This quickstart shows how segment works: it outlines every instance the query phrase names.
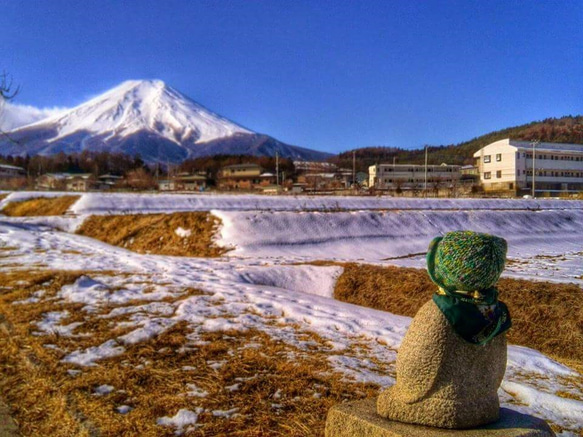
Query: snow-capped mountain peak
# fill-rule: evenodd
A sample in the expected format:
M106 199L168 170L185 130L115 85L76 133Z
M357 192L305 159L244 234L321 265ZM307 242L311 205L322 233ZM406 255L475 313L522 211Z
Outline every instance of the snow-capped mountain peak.
M86 150L93 151L105 150L133 155L140 154L145 161L153 162L160 161L178 162L191 157L219 154L244 154L273 156L277 151L281 157L312 160L326 158L328 154L285 144L265 135L256 133L211 111L159 80L130 80L76 107L11 131L9 140L0 138L0 154L31 155L35 154L76 153Z
M252 133L252 132L214 113L158 80L130 80L74 108L62 115L41 121L40 123L55 123L58 127L58 135L52 140L54 141L79 131L86 131L94 133L109 132L111 136L127 136L143 130L154 131L171 141L178 143L188 139L195 142L202 142L239 133Z

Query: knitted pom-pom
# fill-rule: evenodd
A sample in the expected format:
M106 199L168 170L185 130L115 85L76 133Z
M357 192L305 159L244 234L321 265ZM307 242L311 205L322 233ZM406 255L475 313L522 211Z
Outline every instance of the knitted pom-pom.
M495 285L504 269L507 249L507 244L504 239L496 236L468 231L454 231L446 234L441 238L436 238L430 246L428 257L428 270L431 278L439 286L449 290L476 291L489 289Z

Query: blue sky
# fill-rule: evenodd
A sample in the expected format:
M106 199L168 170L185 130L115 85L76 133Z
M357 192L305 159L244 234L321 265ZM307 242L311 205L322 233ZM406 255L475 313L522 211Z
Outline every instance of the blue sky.
M583 1L324 1L82 1L0 0L0 69L9 72L22 87L16 103L42 107L73 106L128 79L159 78L214 111L256 131L267 133L287 143L333 152L374 145L414 148L429 144L447 144L460 142L493 130L554 116L583 114Z

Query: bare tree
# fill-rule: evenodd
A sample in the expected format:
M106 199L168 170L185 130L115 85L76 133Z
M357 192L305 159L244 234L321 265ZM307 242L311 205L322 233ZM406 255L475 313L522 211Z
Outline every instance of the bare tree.
M0 120L4 108L5 102L10 100L14 98L19 91L19 87L13 88L13 83L12 78L5 72L0 73ZM10 140L7 134L0 128L0 136L6 136Z
M5 102L14 98L18 92L20 88L13 89L13 82L11 77L6 73L4 72L0 74L0 111L2 110Z

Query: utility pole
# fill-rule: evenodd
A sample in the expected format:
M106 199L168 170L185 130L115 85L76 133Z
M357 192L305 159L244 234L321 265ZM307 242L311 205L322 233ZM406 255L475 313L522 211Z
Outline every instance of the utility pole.
M425 182L424 187L425 197L427 197L427 174L428 156L428 147L426 144L425 149Z
M536 147L540 142L539 140L535 140L531 142L532 146L532 194L533 200L535 197L535 159Z
M353 165L352 184L354 188L356 188L355 171L355 151L353 151Z
M276 152L276 184L278 188L279 186L279 158L277 150Z

